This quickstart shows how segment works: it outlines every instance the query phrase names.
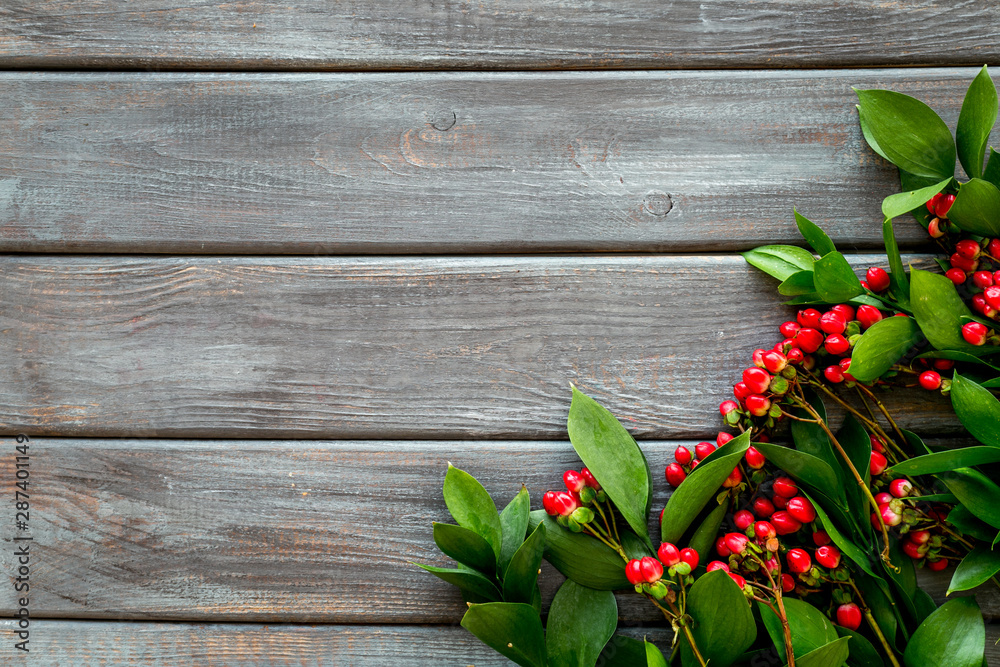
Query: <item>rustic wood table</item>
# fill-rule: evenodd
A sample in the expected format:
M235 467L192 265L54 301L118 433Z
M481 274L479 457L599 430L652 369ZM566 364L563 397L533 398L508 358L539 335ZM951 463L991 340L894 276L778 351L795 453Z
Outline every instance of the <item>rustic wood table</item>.
M879 201L897 186L893 171L863 144L850 87L891 87L929 100L953 125L973 67L1000 64L1000 9L992 3L785 0L696 2L651 0L258 2L5 0L0 5L0 290L0 467L3 617L17 613L15 536L31 534L30 654L14 650L16 621L1 620L0 663L14 665L507 665L457 625L464 608L456 590L411 566L411 561L446 562L432 543L430 523L447 517L440 490L447 460L476 474L497 497L509 497L525 482L535 502L576 459L564 435L571 381L606 404L641 440L655 467L664 465L675 446L718 431L717 406L754 347L772 340L782 316L771 282L750 270L734 252L767 242L796 242L792 206L824 225L860 262L881 247ZM959 432L945 401L912 397L896 406L907 424L937 438ZM31 528L14 528L15 433L30 434ZM622 596L621 611L637 636L666 639L649 609ZM926 251L920 230L899 230L906 252ZM978 600L991 618L1000 615L1000 595L982 590ZM990 625L988 647L996 661L1000 625ZM941 600L947 578L924 580Z

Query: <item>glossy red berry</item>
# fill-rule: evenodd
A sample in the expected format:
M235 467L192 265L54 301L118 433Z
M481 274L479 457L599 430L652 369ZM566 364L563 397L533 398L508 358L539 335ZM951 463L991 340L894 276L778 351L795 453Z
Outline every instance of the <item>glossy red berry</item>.
M797 315L797 321L800 326L804 328L809 328L818 329L820 324L821 314L818 310L810 308L799 311Z
M882 520L886 525L891 527L899 525L902 520L902 516L893 510L890 504L880 505L879 509Z
M724 432L718 432L716 440L716 446L721 447L733 439L733 437L731 434Z
M955 244L955 249L957 254L969 259L977 259L981 252L981 248L978 242L970 239L964 239Z
M802 524L786 511L782 510L774 513L771 517L770 522L774 527L778 536L788 535L796 532L801 528Z
M729 572L730 578L736 583L739 588L743 589L746 585L745 578L740 575L735 573Z
M995 285L984 289L983 295L987 303L995 309L1000 309L1000 285Z
M817 351L822 345L824 341L824 336L819 330L812 328L804 327L797 332L794 340L798 347L806 353L811 354Z
M730 552L736 554L741 554L746 550L746 546L749 541L745 534L735 533L728 533L725 537L726 545Z
M563 475L563 480L568 490L574 492L579 492L587 485L581 473L573 470L566 470Z
M906 479L895 479L890 485L890 491L893 496L897 498L903 498L908 496L913 489L912 483Z
M761 520L754 523L754 533L757 540L762 542L774 537L777 535L775 527L768 521Z
M781 587L783 592L788 593L792 592L795 588L795 582L793 577L786 573L781 574Z
M822 315L820 325L820 329L827 334L842 334L846 329L847 322L841 314L835 311L830 311Z
M994 285L994 281L993 274L988 271L977 271L973 276L973 282L976 287L983 289Z
M1000 259L1000 239L992 239L987 243L986 248L986 252L995 258Z
M823 567L830 569L834 569L839 566L841 559L841 553L836 547L827 545L828 546L822 546L816 549L815 555L817 563Z
M741 531L744 531L752 525L754 521L754 517L752 513L746 510L739 510L734 515L733 519L737 529Z
M796 548L788 551L786 555L786 560L788 565L788 569L793 573L800 574L806 572L812 567L812 563L810 555L804 549Z
M751 415L758 417L762 417L767 415L771 406L770 400L766 397L758 394L754 394L746 397L746 406Z
M550 515L559 515L559 510L555 500L556 492L552 491L548 491L543 496L542 502L544 510Z
M875 435L870 435L871 449L880 453L884 453L884 447L879 439Z
M665 473L666 481L673 487L678 487L686 478L686 474L679 464L675 463L672 463L666 466Z
M921 387L927 390L931 391L939 389L942 383L942 379L939 373L930 370L924 372L919 376L918 381Z
M739 405L736 401L728 400L721 403L719 407L720 414L724 417L730 413L739 409Z
M814 544L819 547L827 545L831 543L831 539L828 534L824 531L820 530L813 531L812 537Z
M847 304L838 304L831 307L830 311L836 312L843 316L845 321L849 322L855 319L855 311L853 307Z
M890 280L889 276L885 270L879 267L870 267L866 273L866 280L870 288L874 292L881 292L887 289L890 284Z
M843 335L837 334L830 334L825 340L824 347L827 352L834 355L842 355L850 349L850 342Z
M754 514L759 518L764 519L768 518L776 511L772 502L765 498L758 498L754 500L752 505Z
M926 544L931 538L931 532L924 530L919 531L913 531L908 534L908 539L916 544L921 545Z
M709 563L706 568L706 572L711 572L720 569L729 572L730 570L729 565L721 561L716 560Z
M579 503L574 495L568 492L555 492L553 503L553 507L557 510L557 513L563 516L567 516L571 514L579 507Z
M792 479L787 477L779 477L774 481L773 488L774 493L785 498L792 498L798 494L798 487Z
M946 277L956 285L962 285L966 279L966 272L960 268L952 268L945 272Z
M927 567L932 571L941 571L947 568L949 562L945 559L939 559L937 560L927 560L926 563Z
M748 466L753 469L760 469L766 464L766 457L758 450L754 446L749 446L745 454L745 459Z
M725 488L733 488L739 485L743 480L742 472L737 465L723 483L722 486Z
M988 328L979 322L969 322L962 326L962 334L965 341L972 345L981 346L985 344L988 336Z
M642 570L640 560L636 559L632 559L627 564L625 570L626 577L631 584L635 585L643 583L645 580Z
M902 551L913 560L918 560L923 559L929 549L928 545L921 545L909 540L907 540L902 543Z
M929 221L927 231L932 238L940 238L946 235L946 225L939 218L935 217Z
M763 356L763 360L764 368L771 373L778 374L787 366L788 361L784 354L776 351L768 351Z
M794 347L787 350L786 357L789 363L794 364L799 364L804 360L804 356L802 351L798 347Z
M955 200L955 195L949 194L938 194L935 199L931 200L935 202L931 213L939 218L946 218L951 207ZM928 203L928 207L930 211L930 201Z
M726 539L724 535L717 538L715 545L715 550L719 557L723 558L727 558L732 554L726 543Z
M675 450L674 457L676 462L682 465L687 465L691 463L693 457L691 452L686 447L680 446Z
M870 472L872 476L880 475L886 468L888 463L885 456L877 452L872 451L870 462Z
M762 368L764 367L763 362L763 354L768 350L760 349L755 349L752 354L752 360L755 366L755 367Z
M663 565L669 568L679 562L680 562L680 552L674 544L667 542L662 542L657 553L659 559Z
M787 512L798 521L802 523L810 523L816 519L816 513L815 509L810 501L804 497L797 496L790 499L787 504Z
M596 490L600 490L601 486L588 468L584 467L581 471L581 473L586 483L586 485Z
M737 400L743 402L748 396L752 394L748 387L743 382L739 382L734 385L734 395Z
M708 442L699 442L695 448L695 457L699 460L703 459L710 455L715 449L715 444Z
M798 322L788 321L779 326L779 331L784 338L792 338L797 331L802 327Z
M837 624L850 630L855 631L860 627L862 619L862 613L859 607L854 603L848 603L839 606L836 611L837 620Z
M974 310L985 317L992 319L996 317L998 311L986 301L984 294L976 294L972 296L971 303ZM994 289L992 287L987 289Z
M824 378L829 382L835 384L842 383L845 379L845 374L839 365L827 366L823 371Z
M862 329L867 329L877 322L881 321L883 317L880 310L870 305L863 305L858 308L857 315L858 321L860 322Z
M788 498L775 494L772 499L772 501L777 509L781 510L785 510L787 505Z
M892 494L885 492L880 492L874 496L876 503L880 506L889 503L893 498Z
M659 581L663 574L663 565L655 557L647 556L640 559L640 568L645 582L652 583Z
M691 548L686 548L680 551L681 560L689 565L692 570L696 569L700 560L700 557L697 551Z
M763 394L768 388L771 380L771 376L768 372L761 368L754 367L744 370L742 378L743 382L752 393Z
M952 268L956 268L968 273L972 273L978 268L979 264L978 260L970 259L954 252L949 258L949 262Z

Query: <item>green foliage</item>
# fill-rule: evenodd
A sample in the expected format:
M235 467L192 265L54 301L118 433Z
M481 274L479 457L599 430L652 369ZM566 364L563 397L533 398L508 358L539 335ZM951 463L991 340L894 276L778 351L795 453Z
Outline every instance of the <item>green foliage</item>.
M729 665L744 651L752 645L757 635L756 625L749 605L743 593L736 584L724 571L716 570L698 578L688 593L688 612L695 621L691 631L703 657L710 664ZM697 662L687 642L681 639L681 662L684 667L695 666Z
M974 598L965 597L949 601L943 605L923 622L910 639L903 656L906 667L982 667L985 647L985 627L981 613Z
M461 625L490 647L522 667L547 667L544 632L541 620L536 610L529 604L499 602L501 603L473 604L464 615Z
M566 580L556 594L549 611L546 632L546 643L549 667L593 667L605 646L617 627L618 619L617 604L613 593L606 591L598 591L581 586L571 580Z
M904 94L885 90L856 90L860 103L860 115L871 139L869 143L874 150L902 169L914 175L941 179L953 176L956 158L956 148L950 131L942 119L924 103Z
M912 318L905 317L890 317L877 322L867 330L856 344L851 356L850 374L860 382L871 382L882 376L923 338L920 328Z
M952 404L956 414L962 423L974 437L985 445L1000 448L1000 402L991 392L970 379L955 372L951 394Z
M460 526L476 533L490 544L495 553L499 554L501 543L501 533L500 518L493 500L482 485L471 475L449 464L444 483L443 494L447 508Z

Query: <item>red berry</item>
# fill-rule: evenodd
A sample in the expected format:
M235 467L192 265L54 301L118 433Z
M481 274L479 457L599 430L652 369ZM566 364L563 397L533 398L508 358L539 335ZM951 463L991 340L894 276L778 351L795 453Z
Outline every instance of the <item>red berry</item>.
M881 474L887 466L887 460L885 456L877 452L872 451L870 462L870 472L873 477Z
M843 382L845 379L845 375L839 365L833 365L835 366L830 366L824 369L823 374L827 381L836 384Z
M681 560L690 566L692 570L696 569L700 560L700 557L696 550L690 548L686 548L680 551Z
M759 368L763 368L763 354L767 351L763 349L756 349L752 354L752 360L755 366Z
M661 579L663 572L663 565L657 559L647 555L640 560L640 567L644 580L648 583L655 583Z
M860 322L862 329L867 329L877 322L882 320L884 318L878 308L868 305L863 305L858 308L857 315L859 323Z
M808 328L819 329L821 314L818 310L810 308L799 311L797 318L797 322L804 328Z
M729 572L730 570L729 565L721 561L716 560L709 563L706 568L706 572L711 572L720 569Z
M960 285L964 283L966 279L966 273L962 269L956 268L952 268L945 272L946 277L950 280L956 285Z
M752 446L749 446L745 454L745 459L749 467L756 470L762 468L766 462L766 457L762 454L757 449Z
M948 565L948 561L945 559L939 559L937 560L927 560L926 564L929 570L937 572L946 569Z
M770 400L764 396L758 394L754 394L746 398L746 406L751 415L758 417L762 417L767 415L770 409Z
M764 563L764 569L773 576L778 574L780 571L780 562L775 558L774 557L767 559Z
M665 473L666 481L673 487L678 487L686 478L686 474L679 464L675 463L672 463L666 466Z
M845 321L849 322L855 319L855 311L853 307L847 304L839 304L832 306L831 311L836 312L843 316Z
M995 285L984 289L983 295L987 303L995 309L1000 309L1000 285Z
M916 544L921 545L925 544L930 541L931 536L931 532L924 530L919 531L913 531L908 534L909 539Z
M786 573L781 574L781 588L784 593L788 593L792 592L795 588L795 582L792 576Z
M981 250L979 243L970 239L966 239L958 242L955 247L956 253L968 259L976 259L979 257Z
M789 570L794 573L799 574L806 572L811 568L812 564L811 558L805 550L798 548L790 550L786 555Z
M940 218L945 218L955 200L955 195L949 194L941 194L934 207L933 214Z
M555 500L556 492L552 491L548 491L543 496L542 502L544 510L550 515L555 515L560 514Z
M627 564L625 570L626 577L631 584L636 585L644 582L644 576L641 567L641 562L637 559L632 559Z
M775 511L774 505L767 498L758 498L754 500L752 505L754 514L759 518L764 519L769 518Z
M737 400L743 402L748 396L752 394L748 387L743 382L739 382L734 385L734 395Z
M890 527L899 525L902 520L902 516L893 510L890 504L886 504L879 507L880 514L883 522Z
M943 196L943 193L937 193L926 202L926 207L929 213L936 215L935 211L938 204Z
M786 354L790 350L796 347L796 342L795 344L794 338L787 338L773 346L772 350L782 354Z
M732 400L728 400L721 403L719 407L720 415L725 416L734 411L739 409L739 404Z
M557 511L557 513L563 516L567 516L571 514L579 507L579 503L574 495L568 492L555 492L555 496L553 502L553 506Z
M736 554L741 554L746 550L746 546L749 540L745 535L738 533L728 533L725 537L726 545L730 552Z
M586 483L581 473L573 470L566 470L563 475L563 480L568 490L577 493L585 487Z
M757 539L762 542L767 540L777 535L776 529L770 522L761 520L754 523L754 533Z
M798 488L793 480L787 477L779 477L774 481L773 488L774 493L785 498L790 498L796 496L798 492Z
M808 355L804 355L802 362L802 366L807 370L811 371L815 368L816 364L815 356Z
M988 271L977 271L973 276L973 282L975 286L984 289L994 285L993 274Z
M947 233L945 229L945 224L941 222L938 218L934 218L928 222L928 233L933 238L941 238Z
M850 349L850 342L843 336L839 334L832 334L826 337L824 347L828 353L835 355L840 355L846 352Z
M728 558L731 554L731 552L726 544L726 540L725 536L721 536L716 539L715 546L716 552L720 557L724 558Z
M715 449L715 445L709 442L699 442L695 448L695 456L698 460L702 460L711 454Z
M836 547L827 545L819 547L815 553L816 561L823 567L830 569L834 569L839 566L841 558L841 554Z
M802 362L804 358L802 351L798 347L793 347L788 349L786 353L786 357L791 364L797 364Z
M736 583L738 587L742 589L746 586L746 582L744 578L740 575L735 573L729 572L730 578Z
M1000 259L1000 239L993 239L988 242L986 247L986 251L994 258Z
M838 624L850 630L855 631L860 627L862 619L862 614L860 608L854 603L848 603L839 606L836 611L837 621Z
M752 367L745 370L742 377L743 381L746 386L752 393L763 394L768 389L771 379L771 375L766 371L761 368Z
M802 524L786 511L777 511L771 517L770 522L774 527L777 534L782 536L797 532L801 528Z
M797 332L794 340L798 347L806 353L810 354L817 351L823 343L824 339L823 335L819 330L812 328L802 328Z
M741 483L743 479L742 472L738 466L733 469L731 474L724 481L722 485L725 488L731 488L735 487Z
M733 437L731 434L724 432L717 433L716 444L719 448L724 445L733 439Z
M902 551L913 560L919 560L923 558L929 549L928 545L920 545L909 540L907 540L902 543Z
M823 332L829 334L838 334L843 333L846 329L847 322L840 313L833 311L829 311L822 316L820 327Z
M878 506L889 503L893 498L892 494L885 492L880 492L874 496L874 497Z
M816 546L823 546L827 545L831 543L831 539L828 534L824 531L820 530L815 530L812 536L813 541Z
M890 279L885 270L879 267L872 267L867 270L866 279L872 292L881 292L887 289L890 284Z
M816 519L816 512L811 502L803 496L797 496L790 499L787 504L787 511L795 519L803 523L810 523Z
M994 318L998 311L986 301L984 294L974 294L971 300L972 306L975 311L988 318Z
M788 321L779 326L779 330L781 334L784 338L792 338L794 335L801 327L797 322L792 321Z
M740 510L734 514L734 522L738 530L745 531L754 521L754 517L752 513L746 510Z
M679 562L680 562L680 553L676 546L668 542L662 542L657 553L659 559L665 567L669 567Z
M787 505L788 498L775 494L772 500L776 508L780 510L785 510Z
M979 263L977 260L971 260L962 256L957 253L953 253L949 258L949 262L953 269L959 269L965 272L970 273L974 272L978 267Z
M919 376L918 381L921 387L927 390L931 391L939 389L942 383L941 375L935 371L925 371Z
M691 463L692 459L692 455L690 451L686 447L680 446L675 450L674 457L678 464L687 465Z
M860 285L862 286L864 290L869 291L871 291L871 288L867 282L867 281L863 280L859 280Z
M965 341L972 345L981 346L985 344L989 330L983 324L976 322L969 322L962 326L962 334Z
M897 498L903 498L909 495L913 488L912 483L906 479L895 479L890 485L890 493Z
M880 453L884 453L884 447L878 438L874 435L870 435L871 449Z
M788 361L784 354L776 351L768 351L763 356L763 360L764 368L770 372L776 374L781 372L787 365Z
M586 485L596 490L600 490L601 486L593 475L588 468L584 467L581 471L581 473L584 478L586 482Z

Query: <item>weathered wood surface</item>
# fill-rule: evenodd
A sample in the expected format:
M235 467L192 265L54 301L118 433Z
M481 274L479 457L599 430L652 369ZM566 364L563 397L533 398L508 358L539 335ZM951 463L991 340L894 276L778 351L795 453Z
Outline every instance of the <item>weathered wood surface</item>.
M104 667L110 665L148 667L243 667L250 664L260 667L299 665L341 667L345 666L442 667L508 667L513 664L481 643L469 633L457 626L408 626L280 625L184 623L61 621L35 621L32 625L30 664L34 667ZM658 627L620 628L619 633L638 639L644 637L666 649L669 645L669 631ZM993 664L1000 660L1000 650L994 644L1000 636L1000 626L990 623L987 627L986 656ZM12 621L0 619L0 631L6 638L15 629ZM0 648L0 656L9 655L10 645Z
M0 73L0 251L264 254L382 254L571 251L712 251L746 248L769 242L801 242L792 218L792 206L823 225L846 248L881 248L880 201L899 189L894 170L867 148L860 135L851 87L892 87L927 99L954 125L972 68L890 71L342 74L166 74ZM912 246L926 236L913 222L899 227L900 242Z
M770 0L752 3L730 0L709 3L687 0L665 3L657 0L532 2L523 0L470 3L456 1L397 3L381 0L332 5L315 0L286 3L184 3L173 0L90 0L86 2L12 0L0 12L0 67L270 69L483 68L487 69L789 67L891 65L980 64L1000 58L1000 12L993 2L956 3L938 0L899 4L858 0Z
M776 328L795 311L780 309L774 281L749 267L740 256L599 256L467 258L131 258L34 255L0 257L0 432L86 436L259 437L298 438L562 438L571 381L606 404L642 437L673 438L714 436L721 423L717 410L757 347L770 347L781 339ZM893 395L900 422L928 436L958 428L947 399L917 390ZM855 256L860 266L885 260L882 256Z
M505 504L525 483L538 507L543 491L560 486L562 470L581 465L567 442L356 441L339 442L40 439L30 444L32 502L29 534L34 538L31 612L34 617L368 623L456 623L465 609L456 589L417 569L412 561L449 565L432 541L431 522L450 520L440 492L447 461L477 476L500 504ZM636 595L619 595L620 614L627 623L657 622L657 611ZM663 470L678 442L648 441L642 444L654 470ZM5 497L13 496L13 456L0 457L0 489ZM977 595L986 615L1000 616L1000 594L985 588ZM0 572L14 571L11 532L3 533ZM557 573L546 565L543 594L547 604L560 581ZM664 506L669 492L660 472L655 478L654 509ZM1 589L0 612L7 615L15 608L12 587ZM925 578L928 590L942 600L947 577Z

